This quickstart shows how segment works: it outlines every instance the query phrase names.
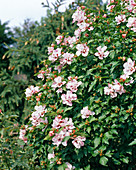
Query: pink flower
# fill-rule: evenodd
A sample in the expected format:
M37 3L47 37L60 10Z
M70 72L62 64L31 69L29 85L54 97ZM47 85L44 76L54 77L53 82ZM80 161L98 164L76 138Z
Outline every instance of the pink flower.
M41 106L35 106L35 109L40 115L42 117L45 115L43 114L47 112L47 109L45 109L45 104L44 106L40 105Z
M88 28L88 31L90 31L94 30L94 27L92 26Z
M67 129L67 132L71 133L73 131L71 130L75 128L75 127L73 123L71 118L67 119L69 118L61 119L61 116L59 119L59 115L56 117L55 118L53 121L52 127L55 129L58 129L64 127L64 128L62 129L66 131Z
M135 61L132 61L131 58L128 58L127 62L123 64L124 69L123 70L124 74L128 76L132 74L136 71Z
M66 81L62 81L62 77L59 76L55 78L53 83L51 87L55 88L54 89L54 90L58 87L59 88L66 83Z
M53 153L49 153L48 156L49 161L50 159L55 157L54 151Z
M64 65L57 65L59 66L55 66L55 70L59 71L57 72L60 73L61 71L61 70Z
M30 97L34 94L39 92L40 91L38 86L34 87L35 86L29 86L31 87L27 88L25 93L26 95L26 97Z
M126 92L123 86L115 79L114 84L113 82L113 86L112 84L108 84L108 87L105 87L104 90L104 94L109 95L113 98L117 97L117 93L119 93L121 96L121 94Z
M20 129L19 139L23 140L26 144L27 142L27 137L25 137L26 132L26 128L22 129Z
M49 153L48 156L49 161L50 159L55 158L55 156L54 151L53 153ZM51 165L53 162L54 161L50 161Z
M79 29L75 30L74 35L77 37L75 38L79 38L81 35L81 30L78 28Z
M77 99L77 95L72 93L71 91L67 91L67 93L66 94L62 94L61 99L63 100L63 104L65 104L69 106L72 106L72 101Z
M82 22L77 24L78 25L80 30L82 31L80 32L83 32L88 28L90 24L85 22Z
M121 23L121 22L125 22L126 20L126 16L124 15L119 15L115 17L117 24L117 25Z
M54 49L54 47L48 47L48 55L52 53Z
M61 129L59 128L63 129L58 133L55 134L56 135L52 138L53 144L54 145L60 146L58 145L62 144L63 146L67 146L67 140L63 141L63 140L66 136L70 136L71 132L72 134L72 129L76 128L75 127L73 123L71 118L67 118L67 117L64 119L63 120L61 115L58 115L53 121L52 127L54 128L52 129ZM49 134L49 136L53 136L54 134L54 131L50 131Z
M66 84L66 88L72 90L70 91L75 92L79 89L76 88L83 83L80 81L79 83L77 80L74 79L70 81Z
M82 117L83 119L87 118L91 115L94 115L95 113L89 110L88 111L88 106L84 107L81 111Z
M69 66L72 62L72 58L74 57L74 54L68 53L69 52L65 53L61 56L64 57L60 59L60 64L64 65L65 64L69 64Z
M120 80L122 80L124 82L128 77L129 79L129 76L125 74L120 76Z
M68 41L67 39L69 46L70 44L71 49L73 46L73 45L77 40L77 38L75 36L71 37L69 35Z
M135 8L136 4L134 0L129 0L129 6L128 3L126 9L130 12L136 13L135 12Z
M61 88L60 88L55 92L60 93L62 93L63 89Z
M115 92L120 94L121 96L121 94L126 92L123 86L115 79L113 84L113 88Z
M85 12L80 9L82 8L78 7L74 14L72 15L73 21L73 23L77 21L79 23L84 22L82 21L86 20L87 17L85 16Z
M68 162L66 162L67 166L68 167L64 169L67 170L71 170L75 169L75 166L73 166Z
M78 51L77 50L76 54L78 57L81 53L82 55L82 56L86 57L88 55L89 51L89 47L85 44L77 44L76 48Z
M52 138L53 144L54 145L55 145L59 146L62 142L65 136L67 136L64 134L66 133L62 131L58 134L54 134L56 135ZM64 145L66 144L65 142Z
M133 83L134 81L134 80L131 76L131 80L127 83L124 84L127 86Z
M49 56L49 60L53 62L57 60L61 54L61 50L63 49L59 48L55 49L57 50L53 50L53 53Z
M63 38L62 34L61 36L60 34L56 39L55 41L57 42L57 45L61 43Z
M56 118L55 116L55 120L54 118L52 126L54 129L58 129L64 126L61 125L64 123L64 120L63 120L57 116Z
M97 52L93 55L98 56L98 58L102 60L102 59L107 57L109 55L109 51L104 52L107 48L105 45L103 48L100 46L98 47L97 48L98 52Z
M132 31L136 32L136 17L129 17L127 25L127 27L131 28L131 30L134 30ZM134 27L132 28L130 27Z
M114 89L112 84L108 84L108 87L105 87L104 90L104 94L109 95L113 98L117 97L117 94Z
M32 116L31 118L30 116L30 120L32 121L33 126L37 126L41 123L45 123L48 124L48 121L46 116L45 119L44 119L40 117L44 117L44 115L47 111L48 110L44 108L46 107L41 105L39 106L35 106L35 109L36 111L32 113L31 117Z
M42 79L43 81L44 79L44 75L41 73L37 75L37 77Z
M82 142L86 140L86 138L85 137L77 136L72 142L72 143L76 148L80 149L82 145L83 146L84 146L84 142Z

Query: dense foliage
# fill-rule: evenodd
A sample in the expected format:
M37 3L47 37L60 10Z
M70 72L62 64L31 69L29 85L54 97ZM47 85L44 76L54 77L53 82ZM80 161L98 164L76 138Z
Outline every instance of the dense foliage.
M32 113L29 117L29 123L20 129L20 139L21 145L31 147L33 154L32 161L38 168L45 169L57 169L61 170L66 169L83 169L87 170L92 169L134 169L136 166L135 160L136 150L136 125L135 121L136 117L136 96L135 85L136 75L135 73L136 69L135 63L136 57L136 8L135 10L136 3L132 1L113 0L107 5L108 13L100 9L98 17L94 14L97 12L84 6L78 7L72 16L73 22L77 22L78 29L74 30L73 38L66 33L58 36L55 43L48 47L48 59L43 61L44 67L37 73L37 77L43 80L38 82L37 86L32 85L26 89L26 96L33 108Z
M71 17L76 4L72 4L66 11L62 13L57 11L52 14L52 9L49 9L47 17L41 19L40 23L29 21L31 20L26 20L22 26L23 27L17 27L12 31L8 28L7 23L0 24L0 38L1 36L0 44L1 48L0 49L0 108L4 114L0 113L0 169L13 168L15 169L20 168L34 168L34 165L29 158L31 158L31 150L27 149L26 151L25 146L21 148L17 140L20 124L27 122L27 117L31 108L24 99L25 96L24 91L30 84L35 84L37 79L34 75L39 68L39 64L45 59L47 58L47 47L53 41L54 41L56 36L64 31L67 32L74 30L76 25L71 23Z

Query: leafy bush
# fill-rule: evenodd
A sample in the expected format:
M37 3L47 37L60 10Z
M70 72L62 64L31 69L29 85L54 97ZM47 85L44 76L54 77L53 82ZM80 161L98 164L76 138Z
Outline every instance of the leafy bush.
M40 23L29 21L31 20L26 20L22 26L14 28L14 35L7 26L7 23L1 24L0 22L0 35L1 37L0 44L1 42L0 55L1 53L0 62L0 108L4 114L0 116L0 133L2 137L0 140L0 168L6 169L13 168L15 169L20 168L27 168L34 169L34 164L32 164L31 157L31 149L23 147L19 147L19 142L22 146L22 142L17 141L20 124L23 124L27 122L27 117L29 117L29 111L31 110L31 106L24 99L25 96L24 91L30 84L35 84L37 80L37 77L34 77L34 73L39 70L39 66L40 62L47 58L47 47L54 41L56 36L64 31L69 32L75 29L76 25L71 22L72 21L71 17L74 11L73 10L75 5L71 5L66 11L62 13L56 11L53 15L50 8L47 17L41 19ZM17 124L17 127L13 126ZM5 51L7 53L4 55Z
M56 38L56 43L52 44L48 49L49 58L44 62L44 66L37 74L38 78L42 78L42 81L39 81L36 87L32 86L28 87L25 93L28 100L34 108L29 119L29 123L20 130L20 141L23 140L26 145L30 147L33 152L33 156L32 160L37 168L48 169L57 169L61 170L66 169L109 169L133 169L136 165L135 161L136 147L136 133L135 131L136 125L135 121L136 117L136 94L135 90L136 70L135 62L136 58L136 33L136 11L135 7L136 3L133 1L119 1L113 0L107 5L108 12L99 11L99 15L95 16L94 11L84 6L78 7L76 11L72 16L73 22L77 22L79 28L74 32L74 36L70 37L66 32Z

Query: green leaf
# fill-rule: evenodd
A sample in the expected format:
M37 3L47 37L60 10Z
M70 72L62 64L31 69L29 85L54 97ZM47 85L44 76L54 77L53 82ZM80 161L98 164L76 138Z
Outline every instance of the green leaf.
M129 162L129 161L128 157L122 159L123 162L128 164Z
M110 56L113 60L115 53L115 51L113 51L110 53Z
M129 146L136 145L136 139L133 140L135 141L132 141L129 145Z
M104 135L104 137L108 139L113 138L112 134L111 136L109 132L106 132Z
M49 140L51 138L48 134L44 139L45 140Z
M64 164L60 166L59 165L58 170L64 170L64 169L68 167L66 166L68 165Z
M95 79L90 86L88 92L90 92L95 85L97 81L96 79Z
M87 130L86 130L90 135L91 127L87 127Z
M96 137L94 140L94 146L95 148L100 144L101 140L101 138L100 137Z
M109 144L108 139L104 137L102 139L102 143Z
M109 151L105 153L105 156L110 157L112 157L112 153L111 155L110 151Z
M68 141L70 138L70 136L66 136L65 138L64 136L63 142L66 141Z
M104 155L102 158L101 156L99 163L104 166L108 166L106 165L108 161L108 157L107 159Z
M25 142L23 140L19 139L18 138L17 143L20 145L25 145Z
M85 166L85 170L90 170L91 168L89 164L86 168Z

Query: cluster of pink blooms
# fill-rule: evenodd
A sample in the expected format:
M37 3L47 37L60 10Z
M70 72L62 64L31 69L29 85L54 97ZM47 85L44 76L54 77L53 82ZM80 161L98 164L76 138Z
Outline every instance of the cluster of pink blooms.
M58 49L53 50L52 54L49 56L49 60L53 62L55 62L59 57L60 55L61 57L61 50L63 49L59 48L56 48Z
M90 24L85 22L86 21L79 23L77 23L77 26L79 26L79 29L82 31L80 32L84 32L87 28L88 29Z
M89 47L85 44L87 43L83 44L77 44L76 47L77 50L76 55L78 56L82 54L82 56L86 57L87 56L89 52Z
M78 7L74 14L72 15L73 21L73 23L77 21L79 24L87 19L86 15L85 17L85 12L80 9L82 8Z
M48 156L48 160L50 160L50 165L51 164L55 162L51 161L51 159L55 158L55 156L54 151L53 153L49 153ZM67 168L64 169L67 170L71 170L75 169L75 166L73 166L68 162L66 162Z
M77 81L77 77L73 78L70 76L69 75L68 80L71 80L66 84L66 88L71 90L71 92L75 92L79 89L76 88L83 83L81 81L79 82Z
M23 140L26 144L27 142L27 137L25 137L25 136L27 129L28 126L27 125L22 129L20 129L19 139Z
M74 128L75 130L75 127L73 123L71 118L68 118L62 119L62 116L60 115L58 115L53 121L52 127L53 129L54 130L49 132L49 136L55 136L52 138L53 144L54 145L60 146L58 145L62 144L63 146L67 146L67 140L64 141L64 138L68 136L70 136L73 131ZM72 142L72 143L75 147L79 149L82 146L84 146L84 142L82 142L86 140L86 138L85 137L77 136ZM59 133L55 133L55 130L59 131ZM53 156L55 155L50 155L50 159ZM61 129L60 131L58 130Z
M34 94L39 92L40 91L38 86L34 87L33 85L31 86L28 88L27 88L25 93L27 98L30 97Z
M55 78L53 83L51 87L53 87L54 91L56 88L60 88L57 90L57 94L58 93L62 92L62 87L61 89L62 85L63 85L67 82L65 81L61 81L64 79L60 76L59 76Z
M134 81L132 77L129 76L132 75L136 70L135 61L132 61L131 58L128 58L127 62L123 64L124 69L123 70L124 74L120 76L120 79L124 82L127 78L131 78L130 82L129 83L125 83L125 85L129 85L133 83Z
M133 78L129 76L132 75L136 70L135 61L132 61L131 58L128 58L127 62L123 64L124 69L123 70L124 74L120 76L120 81L121 79L124 83L126 79L130 77L131 79L129 83L125 83L125 85L129 85L134 82ZM112 84L108 84L108 87L105 87L104 90L104 94L109 95L113 98L117 97L117 93L119 93L121 96L121 94L126 92L123 86L115 79L114 83Z
M135 10L136 4L135 0L129 0L129 3L128 5L126 2L125 6L126 4L126 9L130 12L136 13L136 8ZM127 0L127 1L128 1L128 0Z
M78 7L76 11L72 16L73 20L73 23L77 21L77 26L79 26L79 28L75 31L74 35L75 34L77 38L80 37L81 33L82 32L83 32L87 29L90 31L94 29L92 26L90 28L90 24L92 24L92 22L88 19L87 18L85 15L87 14L79 7ZM91 13L90 15L92 15Z
M61 99L63 100L63 104L65 104L69 106L72 106L72 102L73 100L77 100L77 95L72 93L72 91L67 91L67 93L66 94L62 94Z
M107 52L104 51L108 48L106 46L102 47L101 46L97 47L98 52L97 52L93 55L98 56L98 58L102 60L102 59L107 57L109 55L109 51L105 51Z
M41 73L37 75L37 77L42 79L43 80L44 80L46 75L46 78L50 78L49 77L51 71L51 68L47 68L47 70L46 71L40 70L39 73Z
M67 140L65 141L62 140L67 136L71 136L69 135L73 132L72 131L75 127L73 123L71 118L68 118L62 119L62 117L63 116L59 115L53 120L52 128L55 130L57 130L61 128L62 130L58 133L56 133L54 137L52 138L53 144L54 145L60 146L58 145L62 144L63 146L67 146ZM51 136L53 136L54 135L54 131L50 131L49 134Z
M67 52L63 54L62 57L64 57L60 59L60 64L65 65L66 64L70 65L72 63L72 59L74 56L75 55Z
M71 37L72 36L69 36L64 38L64 43L63 41L64 45L68 45L72 48L74 43L79 39L75 36Z
M127 27L131 28L131 30L134 30L132 31L136 32L136 17L129 17L128 20Z
M77 81L77 77L72 78L71 76L68 77L68 81L69 80L67 84L66 83L67 82L62 80L64 79L60 76L59 76L55 78L53 83L51 87L53 87L54 91L57 87L59 89L55 92L60 93L62 93L63 89L62 88L63 85L66 84L66 88L71 90L69 92L68 90L66 94L62 94L61 97L62 101L63 99L63 104L65 104L71 106L72 106L72 101L77 99L77 95L72 93L73 92L75 92L79 89L77 89L79 85L83 84L82 83L81 81L79 82Z
M104 90L104 94L109 95L113 98L117 97L117 93L119 93L121 96L121 94L126 92L123 86L115 79L113 84L108 84L108 87L105 87Z
M72 142L73 145L78 149L82 148L80 147L83 146L84 146L84 142L86 139L86 138L81 136L77 136Z
M44 108L46 107L41 105L39 106L35 106L35 110L37 111L33 112L31 116L33 116L29 119L32 121L32 125L35 126L37 126L41 123L49 124L48 123L47 117L43 118L45 113L47 112L47 109Z
M90 115L94 115L95 113L89 110L88 111L88 106L84 107L81 111L82 117L83 119L88 118L89 118Z
M119 15L115 17L117 24L118 25L122 22L126 22L126 16L124 15Z

